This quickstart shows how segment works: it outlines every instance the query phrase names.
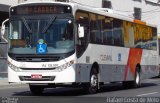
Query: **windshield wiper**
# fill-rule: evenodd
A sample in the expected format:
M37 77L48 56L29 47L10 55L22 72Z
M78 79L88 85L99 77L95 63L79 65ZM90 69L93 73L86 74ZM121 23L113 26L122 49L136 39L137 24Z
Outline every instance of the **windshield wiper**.
M42 32L43 33L45 33L49 27L52 23L52 22L56 20L56 16L53 16L49 21L48 23L44 28Z
M25 18L23 16L22 18L22 22L23 20L24 24L29 32L30 33L32 33L32 31L29 27L27 23Z

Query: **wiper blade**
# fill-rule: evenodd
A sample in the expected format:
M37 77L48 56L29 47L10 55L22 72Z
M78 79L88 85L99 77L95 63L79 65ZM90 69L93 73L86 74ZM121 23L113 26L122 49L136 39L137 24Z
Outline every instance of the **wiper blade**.
M24 23L24 24L29 32L30 33L32 33L32 31L29 27L27 23L25 18L23 16L22 19Z
M51 18L48 23L44 28L42 32L43 33L45 33L49 27L52 23L52 22L56 20L56 16L55 16Z

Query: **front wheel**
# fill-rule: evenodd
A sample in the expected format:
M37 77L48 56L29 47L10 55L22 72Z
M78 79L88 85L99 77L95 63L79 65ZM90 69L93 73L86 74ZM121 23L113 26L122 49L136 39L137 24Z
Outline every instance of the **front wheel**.
M88 93L93 94L97 92L98 88L98 73L96 69L92 69L90 75L90 82L87 88Z

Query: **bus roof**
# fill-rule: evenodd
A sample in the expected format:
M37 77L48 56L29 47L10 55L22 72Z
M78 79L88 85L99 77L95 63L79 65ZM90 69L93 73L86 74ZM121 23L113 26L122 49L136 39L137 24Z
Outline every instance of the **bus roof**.
M98 14L107 16L119 19L127 21L132 22L139 24L146 25L154 27L158 27L156 25L147 23L147 22L139 20L136 20L132 17L126 14L120 12L105 8L97 8L89 7L84 5L76 4L78 8L77 9L86 11Z
M110 9L104 8L96 8L83 5L77 3L73 3L69 2L70 3L66 2L62 2L46 1L39 1L35 2L29 2L21 3L17 5L14 6L20 6L32 4L56 4L69 5L74 8L76 8L72 11L76 12L78 10L83 10L85 11L94 13L107 16L123 20L131 22L134 22L139 24L146 25L154 27L158 27L155 25L146 23L146 22L140 20L136 20L132 17L126 14L115 11ZM14 7L13 5L12 7Z

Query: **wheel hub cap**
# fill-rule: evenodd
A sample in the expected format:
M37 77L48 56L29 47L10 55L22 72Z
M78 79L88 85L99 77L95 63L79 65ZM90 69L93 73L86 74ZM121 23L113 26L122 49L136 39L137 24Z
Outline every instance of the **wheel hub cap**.
M91 78L91 85L92 87L97 86L97 77L94 75L92 75Z

